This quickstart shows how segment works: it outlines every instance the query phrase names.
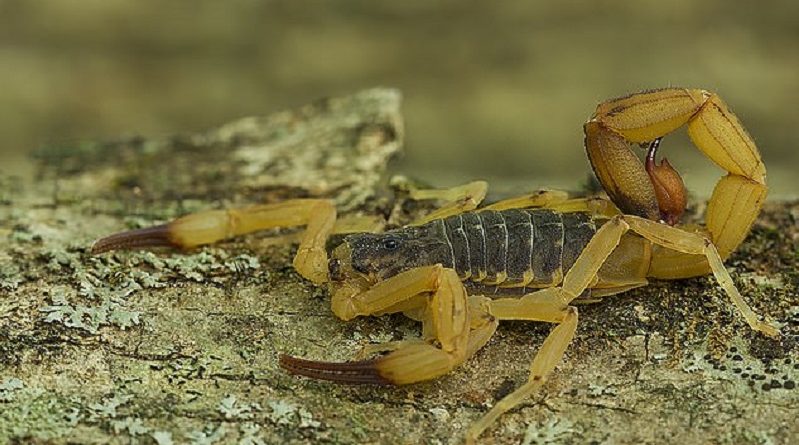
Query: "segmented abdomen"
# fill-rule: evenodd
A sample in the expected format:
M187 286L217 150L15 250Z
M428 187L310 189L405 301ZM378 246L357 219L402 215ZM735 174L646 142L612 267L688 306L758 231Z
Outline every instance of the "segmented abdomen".
M545 287L559 283L596 231L596 227L590 216L584 213L560 213L544 209L485 211L464 213L429 223L439 224L451 248L452 264L461 279L501 287Z

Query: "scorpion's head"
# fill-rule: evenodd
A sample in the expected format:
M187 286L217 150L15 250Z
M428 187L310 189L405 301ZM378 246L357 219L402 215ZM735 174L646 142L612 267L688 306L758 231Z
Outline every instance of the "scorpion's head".
M425 226L416 227L412 226L379 234L363 233L349 235L333 252L329 265L330 278L332 282L351 280L355 278L361 278L373 283L390 277L411 268L438 263L442 248L447 246L444 241Z
M331 307L336 315L345 320L361 315L353 297L366 291L377 283L412 268L452 261L449 244L441 231L443 227L437 224L428 224L421 226L413 226L378 234L370 233L360 233L347 236L341 244L333 252L329 265L331 290L333 295Z
M419 226L400 229L380 234L360 233L347 236L339 246L335 248L329 261L329 273L332 297L332 310L342 319L351 319L359 314L352 301L354 296L366 291L378 282L386 279L406 270L416 267L441 263L444 251L449 258L449 248L445 240L436 236L429 226Z

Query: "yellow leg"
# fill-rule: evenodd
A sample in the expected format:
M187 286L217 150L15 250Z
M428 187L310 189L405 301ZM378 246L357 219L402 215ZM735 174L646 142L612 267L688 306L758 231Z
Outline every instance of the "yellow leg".
M595 217L603 217L610 218L621 213L617 207L610 201L606 199L598 197L590 197L588 198L579 198L571 199L558 203L551 204L543 207L562 213L579 212L586 212Z
M655 244L690 255L704 255L717 279L752 328L771 336L779 335L778 329L758 320L757 316L740 296L723 264L721 259L713 244L703 236L635 216L625 215L613 218L600 228L585 248L565 277L561 288L546 289L517 299L499 299L489 303L489 312L499 319L529 319L560 323L549 335L533 361L529 381L500 401L484 416L472 425L467 434L466 443L471 444L502 414L512 409L540 389L553 369L562 359L565 349L574 337L577 321L577 309L567 305L596 281L596 274L629 229Z
M378 233L384 230L386 222L384 217L379 215L346 215L338 218L335 223L334 227L331 234L373 233Z
M776 328L758 321L755 313L747 306L734 286L713 244L700 235L634 216L624 215L614 217L600 228L582 252L564 278L562 287L542 290L518 299L499 299L490 303L490 313L500 319L526 319L560 323L548 337L532 364L528 382L499 402L482 418L471 426L467 436L467 443L471 443L502 414L516 406L535 392L542 386L549 374L560 361L566 348L573 338L577 321L577 310L568 304L596 282L597 272L620 243L621 238L628 230L632 230L655 244L689 254L702 254L706 256L719 282L753 328L769 335L777 335ZM636 287L640 282L633 282L626 287ZM623 286L607 290L613 292L621 290Z
M623 215L612 219L600 228L585 248L565 277L563 287L563 295L567 303L578 296L595 279L596 273L627 231L631 230L657 245L686 254L689 261L692 255L704 255L715 277L752 329L756 330L770 336L776 336L780 333L775 327L767 323L759 321L757 316L742 298L725 267L719 254L712 242L701 235L632 215Z
M473 444L484 430L493 424L501 415L517 406L534 394L542 387L555 367L562 361L565 351L575 335L578 318L577 309L569 306L562 316L560 324L553 329L542 345L531 364L529 377L527 382L495 404L489 412L470 426L466 436L466 444Z
M494 300L489 303L489 312L500 320L515 320L540 321L554 323L561 323L567 311L567 305L561 296L561 288L547 288L527 294L519 298L502 298Z
M333 307L336 314L345 319L377 313L385 313L391 309L410 310L403 303L421 294L431 293L425 313L426 331L430 332L438 347L423 341L409 341L396 343L386 346L394 352L373 360L344 363L333 363L309 361L283 355L280 360L282 366L294 374L347 383L407 384L430 379L443 375L464 361L470 349L469 333L474 323L470 314L470 305L466 292L455 271L436 265L409 270L379 283L370 289L350 298L348 302L334 300ZM480 347L472 343L472 348Z
M445 205L429 214L422 217L411 223L411 225L421 225L433 220L447 217L475 209L484 199L489 185L484 181L475 181L464 185L454 187L447 189L439 189L435 190L411 188L409 190L409 194L412 199L419 200L435 199L449 201Z
M274 204L259 205L245 208L207 211L186 215L164 225L114 234L96 241L91 250L96 254L112 250L148 247L166 246L186 249L261 230L278 227L307 226L294 261L294 266L301 275L317 284L327 281L327 254L324 247L327 238L334 226L336 219L336 210L331 201L312 199L297 199Z
M569 199L567 192L555 190L542 190L529 194L502 200L483 207L479 210L499 210L534 208L547 208L564 213L571 212L588 212L596 216L605 216L610 217L620 213L614 204L608 200L597 197ZM447 217L476 209L487 193L487 183L483 181L476 181L464 185L446 189L436 190L409 188L410 198L419 200L428 199L437 199L449 201L444 206L414 221L409 225L421 225L433 220Z
M503 210L529 208L545 207L567 201L569 197L567 192L556 190L541 190L530 194L502 200L484 207L483 210Z
M482 208L479 210L493 210L497 211L513 209L542 208L551 209L561 213L580 212L587 212L595 216L602 216L611 217L620 213L614 204L606 199L597 197L581 198L569 198L569 194L565 191L553 190L541 190L530 194L506 199L493 203Z
M523 320L559 323L549 335L531 363L529 381L501 400L487 413L469 428L466 438L467 444L474 443L482 432L495 422L502 414L514 408L539 390L554 369L562 360L565 351L575 335L578 318L576 308L565 303L561 288L547 288L525 295L520 298L502 298L488 302L488 312L499 320ZM568 279L580 282L589 282L573 275Z
M626 225L632 230L654 243L673 250L691 255L704 255L715 277L719 284L745 319L751 328L771 337L776 337L780 335L779 331L775 326L759 320L758 316L744 300L735 286L733 280L724 266L721 256L712 242L699 234L688 232L641 218L627 215L623 217Z
M470 358L481 348L486 344L496 331L499 321L490 311L490 307L491 299L483 296L469 296L470 313L471 317L469 338L467 348L466 359Z

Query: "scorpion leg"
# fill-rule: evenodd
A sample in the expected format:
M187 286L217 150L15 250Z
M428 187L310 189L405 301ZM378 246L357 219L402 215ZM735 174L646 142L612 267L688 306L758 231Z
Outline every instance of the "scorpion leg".
M471 320L469 337L466 356L467 359L471 357L488 342L495 332L498 326L499 319L491 313L490 305L492 300L484 296L470 296L469 299Z
M580 198L569 198L569 193L564 191L556 190L541 190L528 194L501 200L483 207L479 210L490 210L499 211L513 209L544 208L551 209L562 213L577 212L588 212L595 216L602 216L611 217L620 213L614 204L610 201L606 199L598 197Z
M568 192L556 190L540 190L529 194L505 199L486 206L479 210L500 210L534 208L547 208L565 213L570 212L588 212L596 216L604 216L611 217L620 213L614 204L606 199L597 197L569 199ZM487 190L487 183L483 181L475 181L467 184L446 189L419 189L408 185L409 194L411 198L416 200L439 199L449 201L444 206L414 221L409 225L421 225L436 219L444 218L476 209L485 197Z
M409 184L408 188L410 199L419 200L430 200L435 199L448 201L446 205L412 222L410 225L421 225L436 219L439 219L473 210L484 200L489 185L484 181L474 181L467 184L446 189L419 189Z
M618 244L623 234L631 230L659 246L689 255L699 255L704 256L719 284L724 290L752 329L770 336L778 336L779 332L776 327L759 320L757 315L746 303L735 286L714 244L701 234L690 232L633 215L622 215L613 218L597 231L564 278L563 295L568 303L575 298L590 284L599 269Z
M577 309L564 303L559 288L549 288L526 295L520 299L499 299L489 303L489 312L499 320L529 320L559 323L547 337L530 365L530 374L527 382L496 403L489 412L471 425L466 436L466 444L473 444L481 433L494 423L501 415L517 406L538 391L547 380L552 371L562 360L566 349L572 341L576 331L578 316Z
M598 271L620 242L622 235L629 229L620 215L612 219L601 227L582 252L565 276L561 287L544 289L524 296L519 299L506 298L494 300L489 303L489 312L500 320L529 320L559 323L551 332L534 358L530 368L530 375L526 383L501 400L485 415L471 426L467 434L467 443L474 443L479 435L504 413L512 409L540 389L556 366L562 359L566 349L575 335L578 318L577 308L568 304L584 292L584 290L595 283ZM625 283L614 289L605 289L610 294L621 289L635 287L641 283Z
M568 305L561 296L561 289L556 287L540 290L527 294L519 298L501 298L490 301L489 306L489 312L500 320L515 320L540 321L554 323L558 323L562 322L568 309Z
M549 208L562 212L579 212L586 211L596 215L612 216L619 213L618 209L609 201L601 198L589 198L569 199L568 192L557 190L540 190L532 193L502 200L483 207L479 210L499 210L534 208ZM414 221L409 225L421 225L436 219L444 218L476 209L483 200L487 192L487 183L483 181L475 181L464 185L446 189L419 189L407 185L411 199L417 200L440 199L449 201L444 206Z
M544 207L561 213L582 212L588 213L595 217L603 217L610 218L621 213L611 200L599 197L589 197L587 198L575 198L545 206Z
M373 233L378 233L384 230L386 223L385 218L381 215L346 215L338 217L330 234Z
M342 363L333 363L303 360L284 355L280 359L280 365L292 373L309 377L347 383L407 384L425 380L429 380L447 373L465 360L470 349L469 336L473 323L466 291L454 270L435 265L411 269L379 283L367 290L349 298L350 302L333 301L334 312L345 320L360 315L369 315L387 312L393 308L411 310L404 302L424 293L433 293L426 302L426 321L431 325L426 329L433 336L438 347L420 340L395 343L388 346L394 351L385 356L371 360Z
M499 320L494 314L490 313L490 298L482 296L469 296L470 316L470 332L467 346L466 359L470 358L489 341L497 329ZM400 304L388 309L383 313L403 312L407 317L423 322L423 340L427 342L436 342L436 334L431 311L426 304L426 297L425 298L408 300L407 304ZM404 345L408 341L395 341L365 346L358 354L355 359L362 359L376 353L393 351Z
M540 190L529 194L502 200L483 207L482 210L494 210L498 211L512 209L535 208L546 207L564 202L569 200L568 192L557 190Z
M216 242L223 239L270 228L306 225L306 229L293 262L295 269L304 277L316 283L327 282L328 265L325 243L334 226L336 219L336 210L331 201L318 199L297 199L274 204L268 204L236 209L204 211L183 216L169 223L157 226L114 234L96 241L92 248L92 253L100 253L112 250L164 246L186 249Z
M611 217L621 213L611 201L600 197L578 198L569 198L569 193L561 190L539 190L528 194L504 199L482 207L480 210L492 210L497 211L513 209L546 208L564 213L573 212L587 212L597 216L604 216ZM410 196L415 199L431 199L435 198L450 199L450 203L428 215L421 218L412 224L417 225L425 223L433 219L443 218L475 209L485 196L486 190L477 192L478 186L483 181L477 181L466 185L444 190L417 190Z
M751 328L772 337L780 336L779 330L771 324L759 320L758 316L745 301L737 289L729 273L724 266L722 258L716 246L707 238L699 234L685 231L678 228L668 226L635 216L624 215L624 222L631 230L660 246L690 255L704 255L714 276Z

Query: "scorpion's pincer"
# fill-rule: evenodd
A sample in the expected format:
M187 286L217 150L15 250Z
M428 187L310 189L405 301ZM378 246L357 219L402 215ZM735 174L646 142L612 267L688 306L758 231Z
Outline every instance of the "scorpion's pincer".
M380 358L368 360L341 363L306 360L283 354L279 358L279 363L282 368L295 375L299 375L316 379L332 381L339 383L356 384L370 384L389 385L393 383L381 374L378 366Z
M91 254L98 254L114 250L118 250L135 249L153 247L179 247L179 245L173 238L170 232L170 226L166 224L156 226L121 232L99 239L92 245Z

